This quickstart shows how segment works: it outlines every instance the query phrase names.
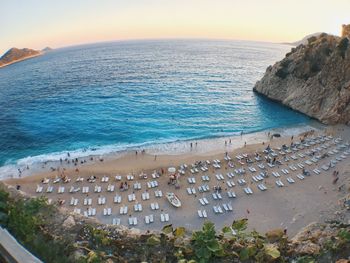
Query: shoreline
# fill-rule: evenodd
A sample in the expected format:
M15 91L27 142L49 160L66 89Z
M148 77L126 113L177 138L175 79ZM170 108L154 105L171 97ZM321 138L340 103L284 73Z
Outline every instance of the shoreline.
M39 50L39 54L29 56L19 59L12 61L9 63L5 63L7 64L0 65L0 68L3 68L10 65L26 60L32 58L40 56L44 54L44 52L40 51Z
M217 181L214 175L221 172L226 178L226 173L231 171L223 159L225 151L221 151L215 154L204 155L196 153L173 155L159 155L155 160L154 155L146 154L137 155L130 153L118 159L106 159L102 162L89 163L77 166L80 171L75 171L75 166L63 170L65 175L73 180L66 185L66 192L62 194L57 193L57 185L52 184L55 189L53 193L46 194L45 190L48 185L39 183L45 178L52 180L61 174L63 168L59 171L46 171L22 178L6 179L4 183L14 186L20 185L22 191L32 196L46 196L56 202L60 200L65 200L63 207L71 211L74 207L69 205L70 199L75 197L79 199L78 207L84 211L88 206L82 206L83 198L93 198L92 207L97 208L96 219L105 224L111 224L112 218L116 217L122 219L122 224L128 227L127 216L138 216L137 228L143 231L150 230L155 231L161 229L164 224L159 221L159 214L165 212L170 214L170 222L175 226L184 226L189 229L199 229L204 221L198 218L195 210L205 208L208 213L208 219L214 222L218 228L227 225L240 218L249 218L249 229L256 229L263 232L273 228L280 227L288 229L288 234L294 234L302 227L314 221L323 221L330 217L338 208L338 200L342 194L337 190L339 184L346 183L346 175L350 168L347 159L325 173L322 169L321 175L313 175L302 180L297 179L295 171L291 175L295 180L295 184L287 184L285 175L281 177L286 187L277 187L274 182L276 178L270 176L264 180L264 184L268 187L268 191L259 191L254 182L250 179L251 173L242 177L246 179L248 186L255 190L253 195L246 195L241 187L237 182L237 174L233 179L238 184L234 188L227 188L225 181ZM212 168L207 172L212 178L209 183L210 189L220 182L224 190L222 204L230 202L234 208L233 213L226 213L219 215L213 214L212 207L222 202L211 199L211 191L194 195L188 195L185 189L192 186L187 181L188 177L196 177L197 183L193 186L197 187L206 182L201 182L201 175L206 173L192 174L187 171L185 176L181 176L180 189L174 189L174 185L169 185L166 174L156 179L159 183L159 187L147 189L146 181L155 179L150 176L154 170L166 169L171 166L178 167L185 162L188 166L197 161L220 159L224 166L219 170ZM252 154L260 152L270 144L272 148L280 147L283 143L289 145L291 138L286 136L267 141L265 135L265 144L259 143L249 144L245 147L240 147L227 151L238 168L239 164L234 156L245 153ZM153 190L162 190L164 194L168 191L175 192L184 203L180 210L173 208L165 198L154 198ZM69 193L69 187L77 184L74 180L79 177L85 178L83 183L93 189L88 194L74 193ZM340 127L328 127L327 134L342 136L344 143L350 141L350 128ZM121 181L117 181L113 178L118 174L124 178L128 174L134 174L135 180L129 182L131 188L126 192L118 190ZM93 187L98 184L104 188L109 185L100 181L104 176L108 176L117 189L113 194L104 190L100 193L94 193ZM341 170L339 182L337 186L332 185L332 173L334 169ZM148 225L143 222L143 217L153 212L156 217L155 223ZM206 196L210 202L209 206L202 207L197 199ZM129 212L125 215L119 215L119 209L121 205L129 205ZM230 199L224 193L231 189L236 192L238 198ZM155 201L159 202L160 210L152 211L149 207L150 203ZM141 202L143 206L143 212L133 212L133 205ZM102 216L102 210L107 207L112 207L112 216ZM114 194L122 195L122 204L113 204ZM107 197L107 203L101 206L97 204L97 200L100 196ZM137 196L136 201L128 202L128 194L134 192ZM144 201L140 195L146 191L150 193L151 199ZM35 193L36 185L41 185L45 188L42 194ZM97 177L96 183L92 184L85 181L92 175ZM140 182L143 190L136 190L131 187L136 182ZM328 159L312 167L319 168L323 165L329 163ZM148 180L137 177L141 173L148 174ZM321 130L310 134L311 136L326 133ZM299 159L303 162L308 159ZM272 169L268 168L269 174Z
M178 140L172 142L158 143L143 143L138 146L125 147L127 149L117 150L111 145L101 146L100 148L96 147L89 149L79 149L71 151L54 152L35 156L30 156L16 160L16 163L5 164L0 167L0 180L5 180L8 178L18 178L19 174L18 169L21 169L21 177L32 176L30 175L46 172L60 167L66 169L75 168L76 166L66 162L61 163L59 159L66 160L77 159L79 163L78 167L98 163L100 158L106 161L119 159L129 155L134 155L136 151L140 154L143 149L149 155L155 155L159 156L166 155L172 156L187 155L192 156L194 155L207 156L215 155L243 147L246 140L247 145L252 144L261 143L266 140L268 132L272 133L278 133L282 136L294 136L300 133L308 131L313 129L316 130L326 129L326 126L316 121L311 121L306 123L284 127L280 127L258 131L241 135L236 134L220 137L196 139ZM191 142L193 145L192 149L190 146ZM92 157L95 161L90 161ZM227 146L224 145L227 140ZM29 166L29 171L26 167Z

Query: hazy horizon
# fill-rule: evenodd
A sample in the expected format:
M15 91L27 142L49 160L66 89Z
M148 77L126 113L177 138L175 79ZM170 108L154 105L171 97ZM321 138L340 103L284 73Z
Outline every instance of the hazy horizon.
M174 1L166 0L140 0L136 2L128 2L107 0L103 1L91 0L87 1L79 0L72 2L65 0L58 2L44 2L37 0L29 0L25 2L14 0L0 4L2 10L6 10L0 18L2 40L0 44L0 54L4 53L11 47L41 49L47 46L54 48L104 42L131 40L166 39L211 39L259 41L276 43L296 41L311 33L322 32L339 35L342 24L350 22L347 14L350 9L350 2L344 0L319 2L315 0L306 2L299 0L294 1L288 0L283 2L274 0L261 1L255 0L241 1L219 0L214 2L209 0Z

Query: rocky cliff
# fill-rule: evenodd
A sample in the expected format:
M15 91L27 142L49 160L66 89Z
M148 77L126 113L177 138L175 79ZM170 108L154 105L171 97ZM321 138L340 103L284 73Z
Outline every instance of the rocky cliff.
M42 54L42 52L40 51L35 50L26 48L20 49L16 48L12 48L6 52L0 59L0 67L3 67L13 63L17 62Z
M253 90L307 115L317 119L326 124L333 124L337 123L350 124L350 47L349 40L346 36L338 37L323 33L317 37L310 37L307 44L292 48L291 52L287 53L284 59L267 68L266 72L262 79L256 83Z

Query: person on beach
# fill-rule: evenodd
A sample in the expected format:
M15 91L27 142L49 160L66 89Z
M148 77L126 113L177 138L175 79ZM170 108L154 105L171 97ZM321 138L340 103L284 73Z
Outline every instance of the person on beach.
M190 146L191 150L193 146L192 142L191 141Z
M244 147L246 147L246 143L247 144L245 140Z
M154 161L156 161L157 157L157 155L154 156Z

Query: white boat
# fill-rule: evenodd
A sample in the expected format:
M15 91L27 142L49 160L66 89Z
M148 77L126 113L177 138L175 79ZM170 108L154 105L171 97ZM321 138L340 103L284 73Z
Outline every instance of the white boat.
M181 206L181 202L179 198L173 193L168 192L167 194L166 192L166 196L168 200L172 205L176 207L180 207Z

